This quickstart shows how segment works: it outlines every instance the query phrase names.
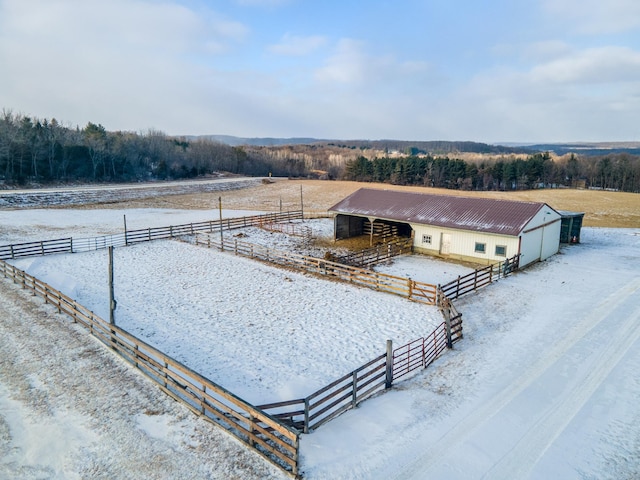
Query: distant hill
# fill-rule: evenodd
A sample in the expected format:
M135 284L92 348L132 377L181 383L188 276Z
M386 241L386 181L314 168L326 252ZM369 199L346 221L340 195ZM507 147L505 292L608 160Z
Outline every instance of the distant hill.
M289 138L256 137L252 138L223 135L201 135L199 136L185 136L189 140L202 139L214 141L232 146L265 146L304 145L326 145L354 149L371 149L403 152L412 150L416 153L447 154L465 152L506 154L513 153L526 153L530 152L530 147L516 147L500 145L492 145L478 142L462 141L415 141L393 140L343 140L308 138L301 137Z
M492 144L468 141L412 141L385 139L379 140L346 140L322 139L307 137L280 138L266 137L239 137L227 135L201 135L184 137L191 140L202 139L214 141L231 146L244 146L265 147L295 145L325 145L353 149L373 149L391 152L395 151L411 153L428 153L434 155L449 155L459 153L479 153L503 155L514 154L531 154L537 152L552 152L560 156L569 153L573 153L586 156L603 155L610 153L627 153L640 156L640 142L602 142L546 143L534 144L511 142Z
M244 145L253 146L274 146L291 145L312 144L326 142L323 140L312 138L284 138L258 137L252 138L242 137L238 137L227 135L200 135L198 136L186 136L187 139L204 139L214 141L232 146L240 146Z
M611 153L626 153L634 155L640 155L640 142L599 142L591 143L585 142L583 143L569 143L547 144L540 144L530 145L526 147L536 151L546 151L553 152L558 155L563 155L569 153L579 154L585 156L592 156L605 155Z

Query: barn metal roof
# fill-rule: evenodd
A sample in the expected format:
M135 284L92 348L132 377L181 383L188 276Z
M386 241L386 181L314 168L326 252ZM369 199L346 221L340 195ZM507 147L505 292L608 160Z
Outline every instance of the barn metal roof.
M549 207L544 203L525 202L429 194L361 188L329 209L330 212L397 221L500 234L518 236L537 213L544 207Z

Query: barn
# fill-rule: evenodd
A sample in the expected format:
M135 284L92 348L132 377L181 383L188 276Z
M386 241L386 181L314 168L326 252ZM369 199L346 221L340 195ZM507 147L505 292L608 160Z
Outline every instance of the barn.
M519 255L521 267L545 259L559 252L561 215L545 203L525 202L440 195L362 188L328 209L334 215L334 239L338 240L363 235L369 235L371 244L389 236L412 238L413 250L417 252L476 263L489 264Z

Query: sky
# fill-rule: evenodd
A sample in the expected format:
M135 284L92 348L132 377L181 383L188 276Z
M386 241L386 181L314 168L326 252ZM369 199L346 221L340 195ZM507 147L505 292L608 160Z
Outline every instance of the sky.
M224 134L245 137L308 137L332 139L463 140L490 142L640 141L640 3L636 0L489 0L485 2L466 0L326 1L284 0L109 0L0 0L0 109L83 127L87 122L100 123L109 130L146 131L153 129L172 135Z

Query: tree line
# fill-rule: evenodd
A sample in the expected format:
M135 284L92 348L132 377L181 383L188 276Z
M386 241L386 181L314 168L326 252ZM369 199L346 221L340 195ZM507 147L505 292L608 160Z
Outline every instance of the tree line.
M124 182L191 178L222 172L252 176L267 176L308 177L390 183L402 185L419 185L464 190L510 190L560 186L610 189L631 192L640 192L640 156L625 152L612 152L601 155L581 155L569 154L553 159L549 153L520 153L506 147L497 147L469 142L423 142L365 141L339 145L322 142L306 145L232 146L204 138L172 137L154 129L141 133L121 131L109 132L101 124L90 122L83 128L66 126L54 119L42 119L2 110L0 114L0 186L46 184L73 182ZM466 148L483 154L482 160L466 161L455 157L455 148ZM437 156L432 152L444 150L448 152Z
M219 172L256 176L265 176L271 173L278 176L299 176L305 173L304 162L248 152L242 147L234 147L209 140L170 137L159 131L152 130L142 133L120 131L109 132L100 124L89 122L84 128L64 126L55 119L40 119L3 110L0 115L0 184L13 185L71 182L117 182L191 178Z
M394 157L378 157L371 159L361 156L347 163L342 177L346 180L389 183L400 185L417 185L462 190L516 190L565 186L572 187L597 188L634 192L640 192L640 157L623 153L585 157L579 157L572 153L555 161L548 152L531 154L525 158L505 157L478 162L471 162L446 156L436 157L429 155Z

